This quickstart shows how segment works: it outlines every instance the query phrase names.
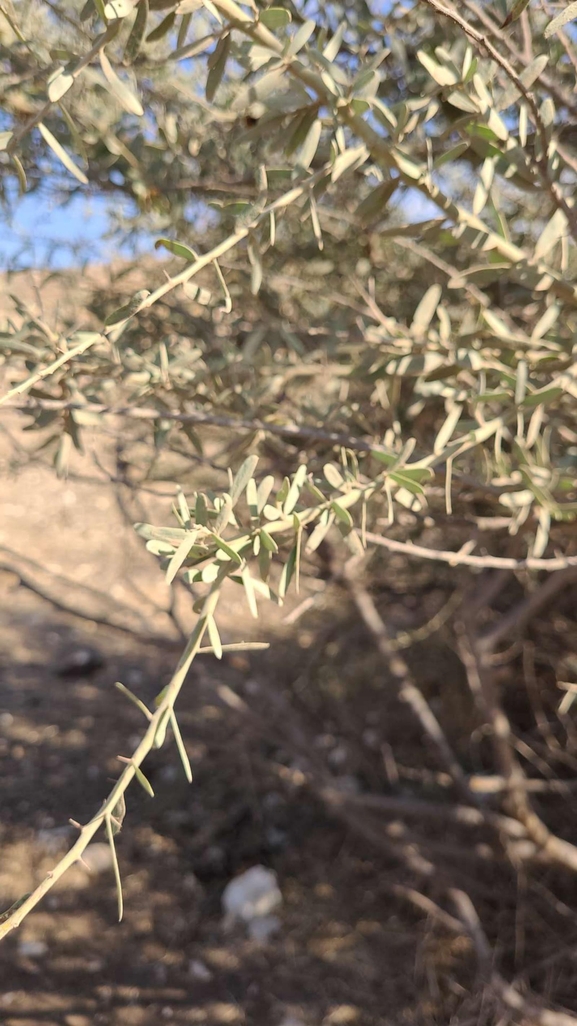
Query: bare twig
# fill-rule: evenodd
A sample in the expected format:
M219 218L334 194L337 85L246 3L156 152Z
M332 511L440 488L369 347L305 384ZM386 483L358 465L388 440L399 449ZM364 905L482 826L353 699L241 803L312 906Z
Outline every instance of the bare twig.
M541 158L530 157L531 163L539 175L556 207L564 213L574 239L577 241L577 211L570 206L557 184L551 179L548 164L549 142L545 125L535 98L514 68L486 36L475 29L457 12L446 7L437 0L420 0L425 4L457 25L475 45L491 58L504 72L524 99L529 108L540 139Z
M101 808L81 830L78 839L56 866L32 892L0 925L0 939L17 927L74 863L79 859L97 831L108 822L147 755L155 746L160 747L164 740L167 725L173 711L175 702L183 685L191 665L198 653L207 627L208 616L213 614L226 570L221 572L211 588L196 626L187 644L176 669L160 700L155 712L151 714L146 732Z
M577 568L577 556L562 556L547 558L541 558L529 557L521 560L517 560L511 557L500 557L488 555L476 556L466 552L455 552L447 550L435 550L408 542L404 542L393 539L385 535L378 535L368 531L365 538L371 544L386 548L390 551L403 553L413 558L427 559L448 564L454 566L466 566L487 569L509 570L517 572L526 571L545 571L552 572L572 568Z
M513 733L510 722L503 708L488 657L491 651L485 646L478 648L472 624L468 620L465 608L465 616L456 626L460 658L465 668L471 691L492 729L491 735L496 759L502 775L507 783L506 799L509 812L523 824L529 837L537 847L539 857L577 872L577 847L552 834L534 810L528 798L525 775L515 754Z
M384 446L347 435L304 425L270 423L257 418L249 420L220 415L201 410L178 411L140 407L115 407L93 403L80 403L63 400L29 399L18 404L11 403L7 408L28 412L41 409L52 410L84 410L97 414L126 417L137 420L150 421L166 420L181 423L206 424L210 426L221 427L234 431L262 431L275 436L324 442L328 444L341 446L363 452L378 451L387 451Z
M482 648L493 651L498 643L505 638L509 639L512 633L520 630L528 624L559 592L577 582L577 566L569 562L565 567L552 575L545 583L540 586L523 602L515 606L505 615L500 617L492 628L478 639L478 643Z
M385 661L398 689L399 697L409 705L436 749L442 763L448 771L458 789L468 802L474 804L475 800L469 789L465 775L452 750L440 724L413 679L408 664L391 642L389 633L370 595L360 580L360 563L356 557L345 565L343 579L366 627L373 637L379 652Z
M539 1026L577 1026L577 1018L567 1013L545 1008L538 1004L537 1000L520 993L516 988L505 980L494 968L495 957L472 902L468 895L461 890L451 889L450 895L457 909L460 921L473 942L480 965L486 976L489 987L497 999L509 1009L521 1014L525 1020Z

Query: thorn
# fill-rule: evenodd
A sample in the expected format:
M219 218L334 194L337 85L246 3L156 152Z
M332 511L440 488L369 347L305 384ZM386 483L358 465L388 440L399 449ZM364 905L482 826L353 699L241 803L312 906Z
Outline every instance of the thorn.
M81 824L75 820L71 818L69 820L70 824L79 830L82 831L83 828Z

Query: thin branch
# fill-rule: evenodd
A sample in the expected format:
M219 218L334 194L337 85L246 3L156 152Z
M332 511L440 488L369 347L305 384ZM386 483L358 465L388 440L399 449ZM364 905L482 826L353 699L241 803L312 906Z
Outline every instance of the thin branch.
M520 993L514 986L509 983L493 968L495 957L475 909L468 895L459 890L451 889L450 895L457 909L461 923L473 942L480 965L486 975L489 987L497 998L508 1008L521 1014L526 1021L538 1026L577 1026L577 1018L565 1012L557 1012L540 1006L536 1000ZM443 916L443 921L449 925Z
M76 80L88 64L103 50L107 43L115 37L118 31L119 23L115 21L109 25L106 31L99 36L92 47L75 65L68 73L72 79ZM45 104L15 131L10 139L7 149L7 153L13 153L18 143L24 136L41 122L55 104L49 99Z
M570 206L557 184L550 178L548 162L549 141L545 125L535 98L511 64L490 41L487 37L472 27L460 14L446 7L437 0L420 0L425 4L454 23L483 51L502 69L518 91L523 97L529 108L540 139L541 159L530 157L530 161L540 177L556 207L562 210L570 226L573 238L577 241L577 211Z
M162 745L168 721L192 663L199 651L207 626L209 611L213 611L220 592L222 581L227 572L225 567L211 587L197 624L186 646L173 676L166 688L157 709L152 716L146 731L112 790L100 809L81 830L78 839L56 866L0 926L0 939L19 926L22 921L66 872L81 856L95 834L109 819L136 775L136 771L153 748Z
M362 452L380 451L389 452L384 446L359 438L318 428L292 424L282 425L272 422L263 421L258 418L248 420L215 414L201 410L176 411L141 407L114 407L103 404L71 402L66 400L29 398L25 402L8 404L7 408L28 412L39 410L82 410L97 414L127 417L138 420L154 421L163 420L185 423L205 424L228 429L232 432L243 431L261 431L281 437L300 439L307 439L340 446Z
M435 550L408 542L398 541L387 536L366 532L367 541L375 545L386 548L390 551L403 553L413 558L421 558L446 563L453 566L467 566L482 569L489 569L510 570L515 572L528 571L545 571L552 572L577 567L577 556L560 556L548 558L542 558L530 557L519 560L509 557L500 557L488 555L482 556L476 556L466 552L456 552L448 550Z
M525 828L517 819L497 814L468 805L456 805L388 795L345 792L332 787L325 787L318 793L331 808L347 804L369 810L420 819L447 820L459 825L475 828L489 825L513 838L520 839L527 837Z
M398 689L399 697L408 704L436 749L442 763L449 773L459 791L469 803L475 804L475 800L469 788L466 777L454 754L441 726L422 693L415 683L408 665L395 646L370 594L360 581L360 561L355 557L345 565L342 577L365 625L374 639L379 652L386 663Z
M507 797L508 811L523 824L529 837L537 847L536 855L551 864L558 864L577 873L577 847L553 834L533 809L528 796L525 775L514 750L514 738L510 722L504 710L488 659L490 652L487 648L479 648L465 607L463 620L456 625L459 655L464 666L472 695L483 711L491 728L491 735L495 757L501 772L507 783Z
M482 648L493 651L498 643L505 638L509 638L513 632L520 630L530 622L544 606L548 605L559 592L577 581L577 566L570 565L556 573L530 595L527 599L499 618L495 625L486 633L479 638L478 643Z
M472 0L461 0L461 2L498 41L508 49L511 54L520 64L524 64L523 54L517 48L510 33L503 32L501 28L493 19L487 11ZM554 99L560 106L565 107L573 114L577 114L577 106L574 95L566 91L544 71L537 77L542 86Z

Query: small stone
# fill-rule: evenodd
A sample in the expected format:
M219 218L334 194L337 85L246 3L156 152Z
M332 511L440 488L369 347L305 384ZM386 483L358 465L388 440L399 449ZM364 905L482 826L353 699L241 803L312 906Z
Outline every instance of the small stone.
M225 914L232 920L240 920L249 924L253 919L266 917L282 903L282 895L278 886L275 872L259 864L246 871L230 881L223 892L222 903Z
M208 981L212 979L213 975L209 968L200 960L194 959L190 961L188 968L188 974L195 979L203 981Z

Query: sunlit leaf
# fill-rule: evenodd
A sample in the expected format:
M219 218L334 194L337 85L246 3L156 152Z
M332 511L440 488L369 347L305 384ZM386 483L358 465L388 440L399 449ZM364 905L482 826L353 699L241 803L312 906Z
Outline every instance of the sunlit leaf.
M86 176L76 164L47 127L42 122L38 122L38 128L45 141L67 170L79 181L83 184L88 184L88 180Z

